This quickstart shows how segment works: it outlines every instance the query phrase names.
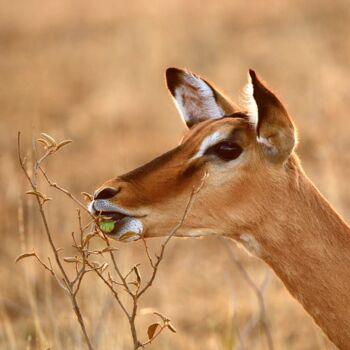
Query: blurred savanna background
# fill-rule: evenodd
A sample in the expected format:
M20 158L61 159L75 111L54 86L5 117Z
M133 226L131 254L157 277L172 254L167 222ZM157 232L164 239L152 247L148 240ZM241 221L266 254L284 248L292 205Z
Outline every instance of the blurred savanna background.
M16 257L25 250L35 250L44 258L51 255L33 199L23 194L29 189L19 167L17 156L17 131L22 131L23 151L31 160L32 139L44 131L58 139L73 139L73 143L62 150L44 165L51 179L79 196L82 191L91 192L107 179L132 169L176 145L185 130L164 84L164 71L169 66L185 67L206 77L235 99L246 80L248 67L260 73L286 104L298 127L300 140L298 150L306 172L345 219L350 220L350 121L350 65L350 4L348 0L288 1L183 1L106 1L77 0L73 1L5 0L0 3L0 185L1 192L0 299L0 349L83 349L85 345L69 300L50 274L33 260L27 259L15 264ZM194 239L174 239L170 242L154 286L147 292L140 308L155 308L169 317L178 330L176 334L166 331L150 345L149 349L268 349L259 321L250 322L259 311L258 299L218 238ZM263 292L267 318L275 349L292 350L334 349L266 265L228 242L233 247L235 255L258 286L270 275ZM128 322L102 283L92 276L83 283L79 299L89 332L98 349L132 349ZM71 246L71 232L77 230L76 205L59 193L51 190L42 181L41 190L54 200L45 207L56 243L69 253ZM119 248L118 261L124 270L138 262L143 275L149 273L142 242L127 244L114 243ZM140 314L137 327L142 337L147 340L146 329L154 316ZM156 252L162 241L153 239L149 248ZM248 334L243 345L239 342L239 330Z

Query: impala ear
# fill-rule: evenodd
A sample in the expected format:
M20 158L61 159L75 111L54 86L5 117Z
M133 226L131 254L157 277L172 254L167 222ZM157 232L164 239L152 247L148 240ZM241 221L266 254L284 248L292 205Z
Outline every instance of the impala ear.
M292 152L296 144L296 132L292 121L283 105L273 92L270 91L253 70L249 70L249 81L245 89L248 114L251 122L256 125L257 136L257 140L270 160L274 162L282 162L287 159Z
M194 125L202 121L210 119L218 119L238 111L237 107L205 80L189 72L176 68L168 68L166 71L166 80L167 86L183 119L189 128Z

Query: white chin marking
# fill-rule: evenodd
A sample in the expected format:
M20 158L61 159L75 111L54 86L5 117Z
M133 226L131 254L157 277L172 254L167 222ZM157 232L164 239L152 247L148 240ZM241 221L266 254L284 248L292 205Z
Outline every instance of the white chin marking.
M118 227L117 225L118 232L117 230L116 238L123 241L128 242L136 240L140 238L142 234L143 230L143 226L142 222L138 219L129 217L127 217L117 222ZM124 239L122 237L127 234L129 235Z

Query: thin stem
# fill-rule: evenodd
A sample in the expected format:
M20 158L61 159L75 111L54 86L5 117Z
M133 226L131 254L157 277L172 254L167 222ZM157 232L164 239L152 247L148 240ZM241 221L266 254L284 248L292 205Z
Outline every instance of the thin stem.
M162 260L164 255L165 249L170 240L182 226L184 222L187 217L188 213L193 201L194 196L201 188L203 184L203 181L198 189L193 189L193 190L187 203L182 217L180 221L172 230L165 240L161 247L160 253L157 257L156 261L154 264L152 273L151 277L147 283L144 287L138 294L138 298L139 297L149 289L152 285L157 273L158 269L159 266Z
M36 198L41 218L44 225L46 235L55 258L56 263L63 276L63 281L66 286L65 290L67 291L70 297L73 307L75 313L85 338L89 350L93 350L94 349L87 333L84 321L79 307L76 299L76 295L73 293L70 280L65 270L64 269L58 254L58 251L54 243L45 213L43 207L43 203L37 195ZM40 168L40 164L52 153L48 150L40 159L35 162L34 171L34 180L32 180L28 173L24 163L21 156L21 150L20 137L22 133L18 132L18 157L20 165L33 190L33 191L37 191L37 186L36 182L37 178L37 169Z
M38 257L39 262L52 273L61 287L67 292L69 296L89 350L93 350L92 344L87 333L83 317L77 301L77 296L80 289L83 278L89 271L94 271L97 275L109 289L128 320L130 327L134 349L136 350L149 344L167 327L172 328L166 323L170 321L164 317L163 324L150 340L143 343L139 341L136 326L136 321L140 298L152 285L156 277L160 264L164 257L165 250L170 240L182 226L188 214L193 201L194 195L197 194L203 185L206 174L203 178L198 189L194 188L187 203L183 214L180 221L172 230L162 244L159 255L152 259L146 242L143 240L147 257L152 268L152 272L149 279L141 289L142 284L143 285L139 271L136 265L124 276L120 268L109 239L97 226L97 230L89 233L85 236L85 231L91 223L89 223L83 227L81 217L80 209L78 209L78 217L80 237L80 241L72 233L73 246L77 251L80 256L72 257L70 262L66 257L67 262L75 263L75 273L74 278L70 279L63 265L54 242L45 213L44 208L46 197L37 191L37 185L38 173L40 171L49 186L63 193L72 200L91 217L93 221L97 224L97 220L80 200L67 190L61 187L51 180L41 165L48 156L55 153L59 148L49 148L38 160L35 145L33 146L36 160L33 171L33 175L30 176L21 157L20 140L20 133L18 133L18 154L20 165L34 192L36 198L48 241L54 254L55 260L63 278L59 278L52 266L49 258L49 266L45 265ZM102 265L89 261L90 255L107 253L108 252L114 269L120 281L114 281L110 273L108 279L103 274L104 270L109 266L106 262ZM123 303L117 291L114 287L115 285L123 287L132 300L132 307L130 312ZM96 236L101 238L106 245L105 249L89 251L89 245L90 239ZM136 276L138 281L130 282L137 286L136 290L132 289L127 279L133 272Z
M120 306L127 317L129 320L131 316L129 314L127 310L121 301L119 296L118 294L113 287L98 269L94 269L94 270L99 277L105 284L110 290ZM87 265L93 268L93 266L87 260Z

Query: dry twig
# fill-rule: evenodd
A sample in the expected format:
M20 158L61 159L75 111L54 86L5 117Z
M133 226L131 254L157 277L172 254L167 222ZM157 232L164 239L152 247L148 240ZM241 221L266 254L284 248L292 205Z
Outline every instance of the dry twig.
M45 264L35 252L25 253L18 257L17 261L30 257L35 257L43 267L53 275L58 283L69 296L89 350L94 349L86 328L84 320L77 299L83 280L87 273L92 272L105 284L127 318L130 326L134 349L145 348L166 329L176 332L169 319L158 312L154 314L160 318L160 322L153 323L147 328L148 340L141 342L139 338L136 327L137 312L140 299L143 295L152 285L155 279L160 265L164 257L165 250L170 240L182 226L187 216L194 198L203 185L205 177L198 188L194 188L190 195L181 219L162 243L159 254L153 259L145 241L145 251L152 270L150 278L144 283L137 264L132 267L127 274L123 274L119 266L115 254L116 249L111 244L110 239L98 228L98 219L92 216L82 202L69 191L52 181L42 166L43 162L49 157L71 142L67 140L58 143L50 135L42 133L42 137L38 141L44 145L45 151L43 155L35 161L32 173L27 170L25 161L21 155L21 136L18 132L18 156L21 167L30 185L31 189L28 194L35 196L42 221L44 225L46 235L59 271L52 266L50 258L48 258L49 263ZM39 172L41 174L49 186L62 193L78 205L77 214L79 230L78 238L72 233L73 247L76 251L76 255L62 258L54 241L44 209L47 201L52 200L39 190L38 183ZM131 310L128 310L120 297L120 287L124 290L131 299L132 303ZM103 247L97 250L90 250L91 239L100 239L104 243ZM81 210L85 211L92 220L83 226L81 215ZM75 276L70 277L64 264L74 264ZM104 254L108 255L117 278L113 277L109 270L109 264L105 259ZM91 260L96 255L104 258L103 262ZM95 225L92 231L88 231L94 221ZM37 158L37 153L34 145L34 153ZM86 197L91 197L86 193L82 194Z
M66 291L70 298L74 311L76 315L89 350L93 350L94 349L88 335L81 311L79 307L74 289L75 287L76 281L73 283L68 276L68 274L63 266L61 259L58 254L58 250L54 242L44 209L45 201L39 193L37 185L38 175L38 170L43 162L47 157L55 152L53 149L48 147L43 156L35 162L33 175L31 177L25 166L25 162L22 158L21 153L21 135L18 131L18 157L20 165L29 183L36 198L41 218L44 225L46 235L60 272L61 272L62 276L61 278L58 276L54 269L46 267L55 277L61 287ZM58 151L57 145L53 145L56 149ZM39 261L41 261L35 253L35 255Z

